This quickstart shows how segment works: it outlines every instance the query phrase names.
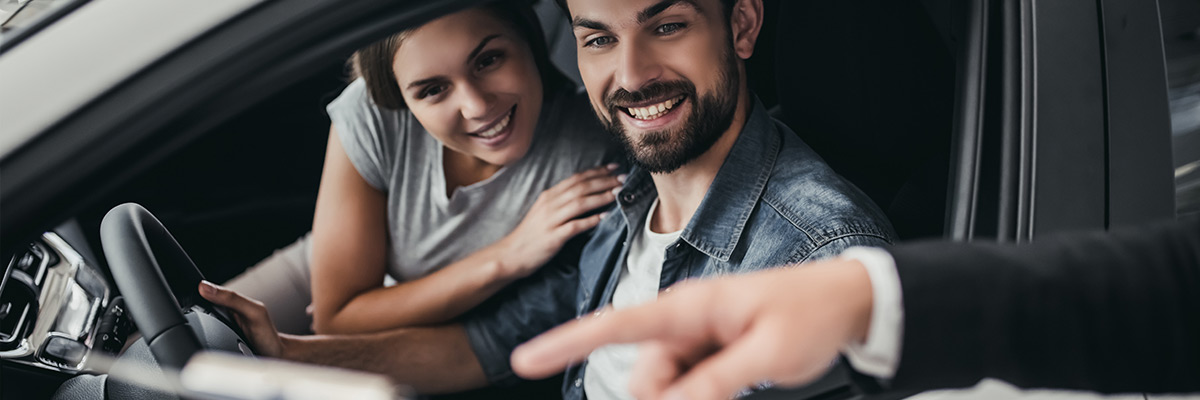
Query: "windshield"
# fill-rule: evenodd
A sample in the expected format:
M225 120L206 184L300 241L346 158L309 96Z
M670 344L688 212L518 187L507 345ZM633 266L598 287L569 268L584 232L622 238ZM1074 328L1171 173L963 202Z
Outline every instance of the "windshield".
M29 36L86 1L87 0L0 0L0 50L9 48L22 38Z

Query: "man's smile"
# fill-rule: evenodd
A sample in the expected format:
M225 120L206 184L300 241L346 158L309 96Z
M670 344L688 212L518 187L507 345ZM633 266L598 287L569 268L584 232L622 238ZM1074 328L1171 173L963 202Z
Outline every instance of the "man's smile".
M681 95L662 101L642 106L620 107L627 114L631 117L641 120L651 120L656 119L666 114L677 105L686 99L687 95Z

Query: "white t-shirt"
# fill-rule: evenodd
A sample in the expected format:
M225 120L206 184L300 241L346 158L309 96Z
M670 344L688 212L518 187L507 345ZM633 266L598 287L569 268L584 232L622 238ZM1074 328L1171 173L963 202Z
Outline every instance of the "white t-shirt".
M624 267L621 272L612 300L613 309L622 309L655 300L658 296L662 267L666 250L678 240L682 231L667 233L655 233L650 228L650 222L658 204L658 200L654 201L647 215L645 227L632 239ZM636 344L606 345L589 354L584 379L584 388L588 398L597 400L614 399L633 399L628 390L630 377L637 354Z
M459 260L504 237L515 228L540 193L575 173L602 165L619 156L619 149L598 123L584 95L571 87L545 97L530 149L522 159L501 169L486 180L458 188L447 198L443 158L444 146L424 129L408 110L390 110L376 106L370 98L364 80L358 79L351 84L326 108L349 159L366 182L387 195L388 241L387 272L401 282L417 279Z

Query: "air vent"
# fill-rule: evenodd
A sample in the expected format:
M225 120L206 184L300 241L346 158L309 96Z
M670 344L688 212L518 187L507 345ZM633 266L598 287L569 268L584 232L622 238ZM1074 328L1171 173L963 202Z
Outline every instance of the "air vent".
M57 264L58 260L54 253L48 250L46 246L39 242L32 242L27 246L26 251L14 257L10 262L11 268L17 271L21 271L33 279L34 285L41 285L43 279L49 266Z

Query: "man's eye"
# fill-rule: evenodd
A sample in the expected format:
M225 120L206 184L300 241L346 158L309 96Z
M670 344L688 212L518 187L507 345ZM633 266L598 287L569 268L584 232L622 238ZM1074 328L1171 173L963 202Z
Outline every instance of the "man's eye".
M684 23L670 23L661 25L656 28L656 32L660 34L670 34L675 32L685 27Z
M606 46L614 42L616 40L610 36L600 36L602 37L597 37L590 40L585 43L583 47L601 47Z
M422 99L437 95L443 93L446 89L445 85L432 85L422 90L418 95L418 99Z

